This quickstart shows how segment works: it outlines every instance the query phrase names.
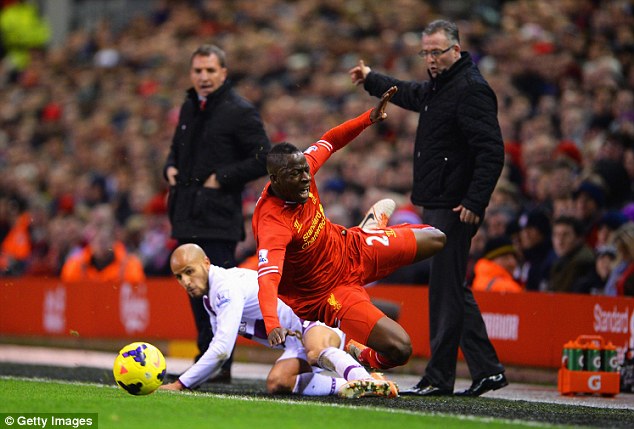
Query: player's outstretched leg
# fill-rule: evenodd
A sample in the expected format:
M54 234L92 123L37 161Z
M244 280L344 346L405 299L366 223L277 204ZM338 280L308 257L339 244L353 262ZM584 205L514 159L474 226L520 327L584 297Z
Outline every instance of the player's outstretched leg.
M438 229L431 226L429 226L422 228L412 228L416 239L417 249L413 263L426 259L434 255L443 249L446 243L446 235Z
M396 207L396 203L391 199L383 199L375 203L367 212L365 216L358 226L364 229L382 229L387 227L388 222Z

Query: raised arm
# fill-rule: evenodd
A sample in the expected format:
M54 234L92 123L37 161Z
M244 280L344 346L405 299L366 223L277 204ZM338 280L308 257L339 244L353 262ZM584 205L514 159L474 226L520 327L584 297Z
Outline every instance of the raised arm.
M397 86L392 86L382 95L376 107L371 111L370 118L373 124L374 123L381 121L387 118L387 114L385 111L386 107L393 96L397 91Z
M366 128L371 124L385 120L387 117L385 110L392 97L398 89L394 86L388 89L382 96L376 106L370 112L366 112L356 118L347 121L335 127L328 131L322 136L321 140L325 141L332 144L334 151L338 150L346 145L356 137Z
M364 84L366 77L371 71L370 67L366 66L363 60L359 60L358 65L349 70L349 74L351 78L352 83L355 85L360 85Z

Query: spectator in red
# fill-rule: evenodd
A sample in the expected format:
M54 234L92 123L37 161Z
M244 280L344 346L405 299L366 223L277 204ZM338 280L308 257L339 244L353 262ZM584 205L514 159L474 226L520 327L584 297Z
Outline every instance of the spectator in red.
M498 236L488 241L485 247L484 256L476 262L475 269L475 275L472 287L474 291L509 292L522 292L523 288L513 277L514 273L518 266L518 254L512 243L511 239L506 236Z
M9 197L0 199L0 211L4 212L0 217L6 217L7 227L7 232L0 242L0 275L21 275L26 271L27 263L32 251L32 243L30 233L31 215L26 206L26 202L21 198L17 197Z
M96 282L108 282L138 284L146 282L146 278L141 261L137 256L128 252L122 242L116 239L114 219L112 213L110 217L106 216L89 230L88 243L80 252L68 258L62 268L61 276L62 282L79 282L83 281ZM96 210L102 210L108 206L96 207Z

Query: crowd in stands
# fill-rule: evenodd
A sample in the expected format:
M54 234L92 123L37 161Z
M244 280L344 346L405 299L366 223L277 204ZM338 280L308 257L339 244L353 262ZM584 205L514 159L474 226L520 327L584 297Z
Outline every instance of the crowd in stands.
M168 258L174 247L165 210L166 185L162 170L186 88L190 86L186 70L190 55L200 43L212 42L226 50L230 77L241 94L257 105L272 143L288 141L304 149L332 126L373 106L375 100L352 86L347 71L363 58L376 69L402 79L426 79L423 62L418 56L421 32L427 22L442 17L459 22L462 49L470 52L498 96L499 118L506 149L506 164L472 248L471 280L478 276L477 262L485 258L488 273L500 269L508 271L509 289L634 296L634 6L628 0L506 0L471 9L465 16L441 16L433 0L355 0L157 1L154 9L133 17L117 32L106 18L92 28L77 26L61 46L52 47L40 39L29 48L27 61L12 62L5 35L0 73L0 273L4 276L36 275L58 277L66 261L83 251L96 236L94 217L109 211L108 234L132 256L139 258L146 276L169 275ZM420 222L420 214L408 201L417 115L390 105L388 120L364 133L320 171L320 189L330 219L347 227L356 224L373 201L390 196L399 203L391 223ZM249 215L267 179L252 182L244 191L244 213ZM247 259L254 247L251 236L238 247L238 259ZM485 291L490 281L476 280ZM399 280L414 278L404 273Z

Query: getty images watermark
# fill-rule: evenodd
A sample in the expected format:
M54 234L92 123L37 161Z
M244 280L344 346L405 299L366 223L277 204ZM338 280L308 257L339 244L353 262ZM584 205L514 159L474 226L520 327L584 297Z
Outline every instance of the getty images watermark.
M93 428L98 428L98 413L0 413L0 428L23 428L27 427L36 428L74 428L74 429L86 427Z

